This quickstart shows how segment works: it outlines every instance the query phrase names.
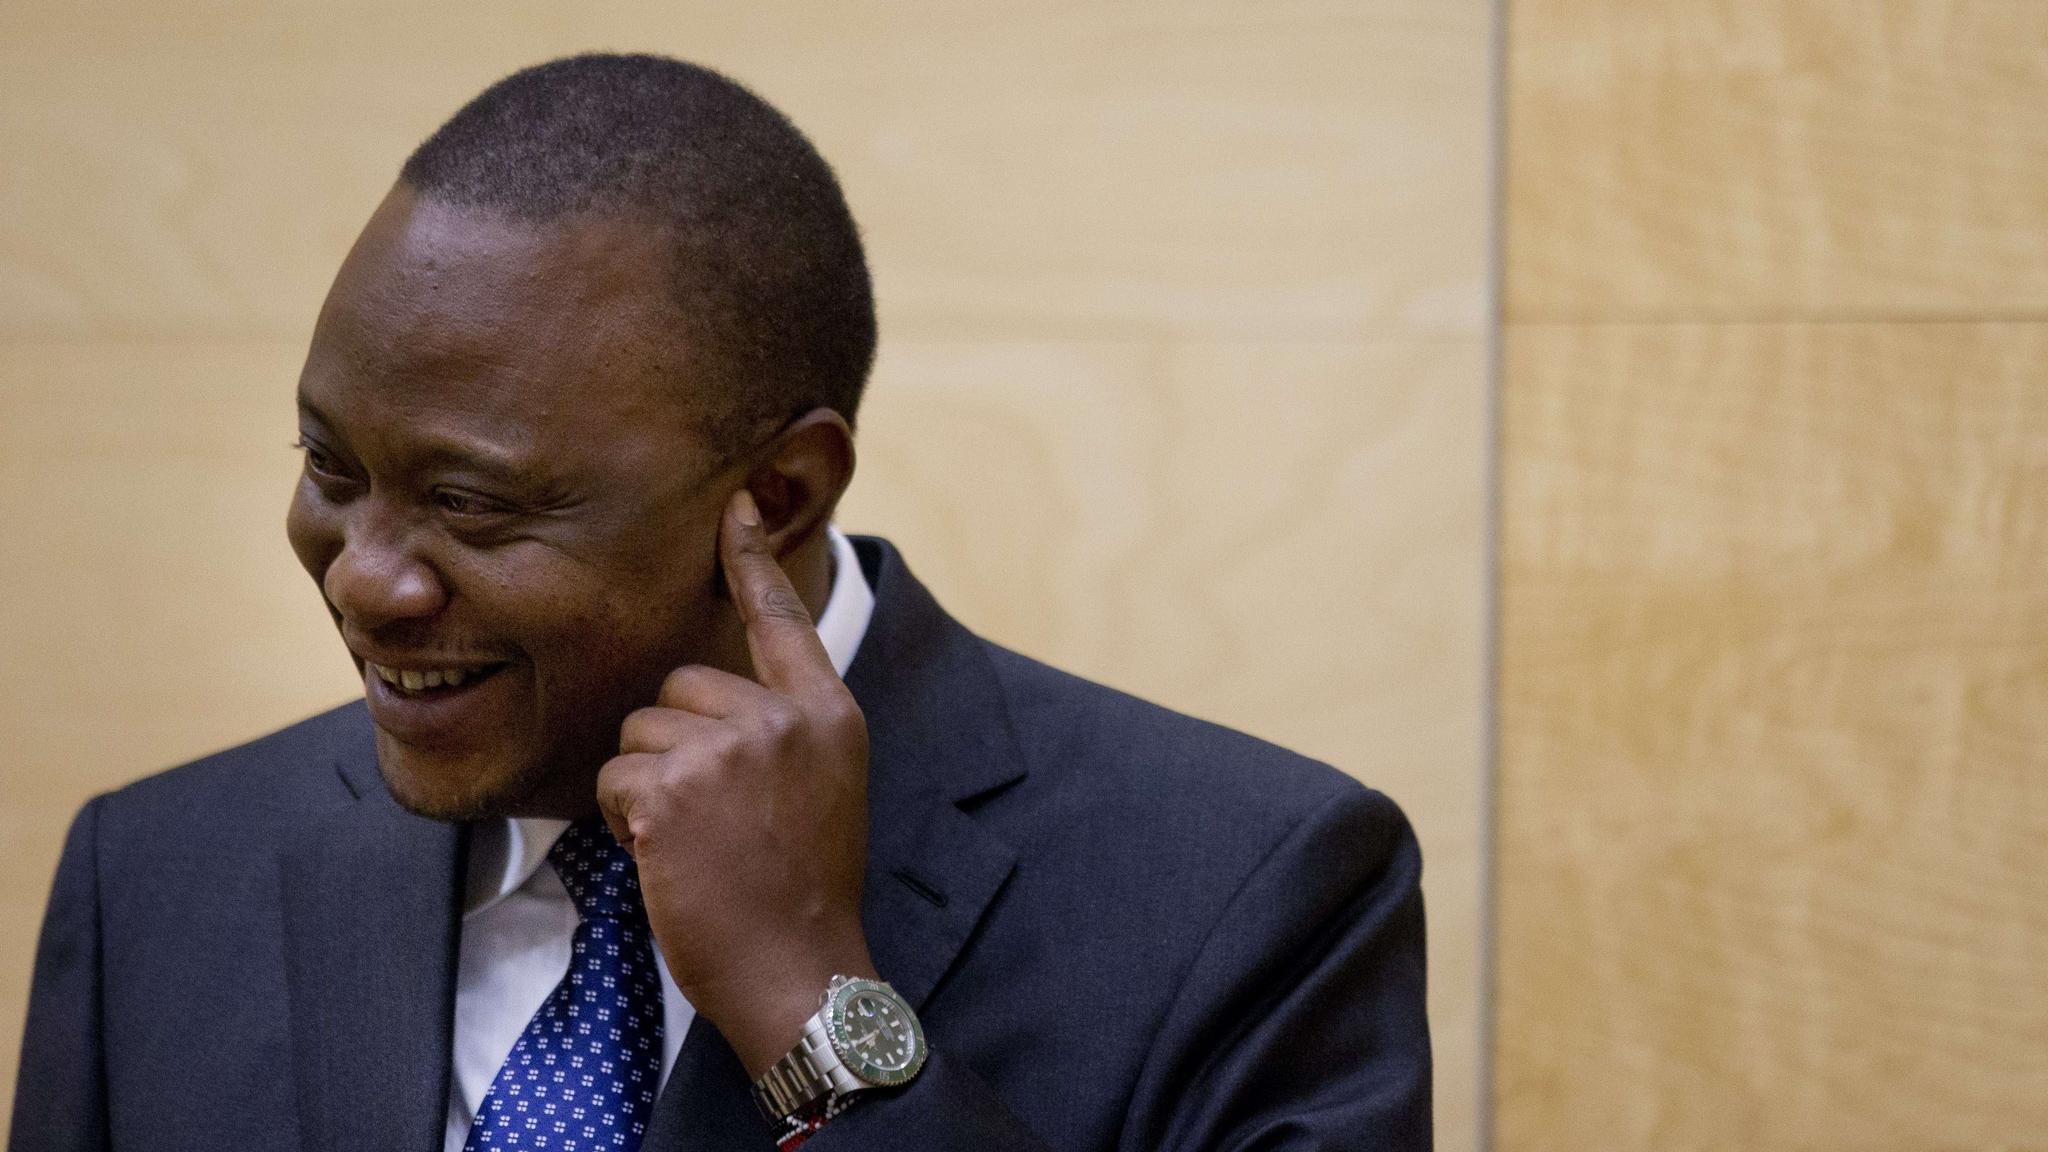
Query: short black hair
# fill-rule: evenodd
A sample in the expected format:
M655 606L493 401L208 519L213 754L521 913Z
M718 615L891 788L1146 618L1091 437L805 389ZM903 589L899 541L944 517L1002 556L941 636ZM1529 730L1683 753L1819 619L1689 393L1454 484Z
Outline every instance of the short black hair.
M704 431L722 450L735 452L805 411L828 406L852 423L874 356L876 328L871 282L857 229L832 169L788 118L738 83L708 68L655 55L598 53L562 58L523 69L490 86L426 139L405 162L400 178L419 195L442 203L491 209L525 221L546 222L585 212L638 211L659 224L673 252L677 301L686 339L709 350L714 379L691 381L707 402Z

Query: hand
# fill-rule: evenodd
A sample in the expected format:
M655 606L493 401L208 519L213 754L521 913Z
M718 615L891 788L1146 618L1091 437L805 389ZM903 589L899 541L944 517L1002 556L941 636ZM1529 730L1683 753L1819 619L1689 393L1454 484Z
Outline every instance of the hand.
M833 974L875 977L859 918L867 831L867 734L860 710L836 672L802 601L769 550L753 498L743 489L726 508L719 539L720 560L731 596L741 615L758 683L705 665L683 666L667 676L655 706L634 711L621 726L621 754L606 764L598 777L598 799L609 827L635 859L653 935L679 988L728 1040L756 1079L794 1046Z

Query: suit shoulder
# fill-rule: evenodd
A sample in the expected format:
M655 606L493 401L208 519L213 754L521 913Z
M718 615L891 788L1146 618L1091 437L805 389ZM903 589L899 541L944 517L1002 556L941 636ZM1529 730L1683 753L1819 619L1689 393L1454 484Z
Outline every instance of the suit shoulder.
M991 659L1005 690L1016 735L1035 779L1098 810L1158 822L1226 830L1248 841L1271 843L1313 812L1336 801L1396 810L1392 801L1330 765L1228 727L1193 717L1058 669L990 643Z
M311 798L342 789L334 768L343 757L373 754L367 712L359 699L249 741L147 776L109 793L101 807L101 821L116 823L171 821L204 825L226 814L241 818L258 811L302 808Z

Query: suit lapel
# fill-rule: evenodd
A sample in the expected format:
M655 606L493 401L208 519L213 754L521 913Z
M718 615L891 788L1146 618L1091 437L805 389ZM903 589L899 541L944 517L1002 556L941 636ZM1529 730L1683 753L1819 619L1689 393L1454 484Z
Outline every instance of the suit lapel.
M960 808L1024 775L1003 695L983 644L943 612L886 542L862 537L855 541L877 606L845 680L865 713L869 732L869 848L862 919L877 971L920 1010L924 1010L1015 866L1015 853ZM700 1017L693 1024L657 1106L642 1152L694 1149L773 1149L773 1139L751 1104L745 1070L715 1027Z
M1015 866L1015 852L962 810L963 806L1024 776L1025 766L1011 726L1006 698L984 644L943 611L886 542L863 537L856 545L877 600L876 612L847 675L847 684L864 711L870 732L870 834L862 918L877 970L920 1010L929 1000Z
M1015 852L992 837L930 784L900 771L900 765L872 772L870 783L871 831L863 900L863 925L877 971L917 1008L923 1009L1015 866Z
M301 1128L308 1150L411 1149L428 1152L441 1146L448 1098L463 836L458 826L413 816L394 803L377 774L368 740L337 767L353 798L330 811L281 860L287 971Z

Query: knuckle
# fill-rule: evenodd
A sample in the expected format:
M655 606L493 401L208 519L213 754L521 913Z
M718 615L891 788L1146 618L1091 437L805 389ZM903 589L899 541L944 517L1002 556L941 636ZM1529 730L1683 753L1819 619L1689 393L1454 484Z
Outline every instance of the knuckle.
M644 806L628 814L624 822L628 831L631 842L638 848L658 851L659 823Z
M692 664L679 667L666 674L657 697L661 702L675 706L698 695L704 686L708 669L701 665Z
M620 744L622 752L632 750L653 750L665 745L666 718L663 709L656 707L639 708L629 714L621 726Z
M867 734L864 713L849 694L839 693L826 698L817 707L816 715L821 729L836 742L865 744Z
M715 731L706 737L700 745L713 763L720 764L730 763L744 757L749 744L740 731L728 726L721 726Z
M745 749L737 754L753 753L780 760L800 742L803 726L801 719L789 709L778 706L766 706L752 715L747 726L750 739L744 741Z
M764 704L756 714L756 722L763 731L772 738L782 740L794 735L801 729L803 721L802 713L791 703L778 699Z
M622 754L639 746L645 738L646 719L643 715L645 708L631 712L621 724L619 744Z
M697 772L691 765L680 763L673 757L662 757L643 788L639 789L634 802L626 814L630 817L639 817L659 822L667 820L670 814L686 809L691 805L688 798L697 785Z
M601 767L596 782L597 799L602 809L619 814L631 813L637 783L638 765L631 756L624 755L614 758Z

